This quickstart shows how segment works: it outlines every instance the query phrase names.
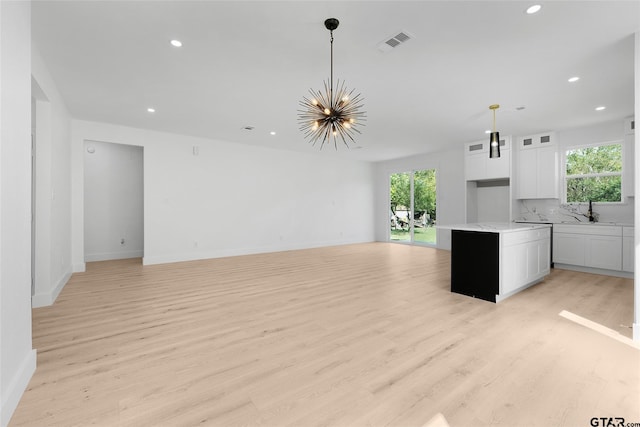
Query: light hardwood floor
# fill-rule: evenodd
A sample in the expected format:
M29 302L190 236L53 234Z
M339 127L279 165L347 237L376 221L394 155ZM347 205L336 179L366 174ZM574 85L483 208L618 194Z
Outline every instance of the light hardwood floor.
M640 422L640 351L558 316L564 309L630 336L633 305L633 280L556 270L542 283L496 305L449 292L450 252L399 244L373 243L142 267L140 260L89 263L86 273L74 274L54 306L33 310L33 336L38 355L38 368L11 422L10 426L190 426L194 425L305 426L421 426L440 412L452 426L589 426L591 417L625 417L627 422Z

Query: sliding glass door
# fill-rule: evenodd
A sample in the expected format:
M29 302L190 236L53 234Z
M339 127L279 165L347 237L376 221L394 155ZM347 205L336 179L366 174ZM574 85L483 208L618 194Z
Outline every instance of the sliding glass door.
M390 241L435 245L436 241L435 225L436 221L436 173L435 169L422 170L390 174Z

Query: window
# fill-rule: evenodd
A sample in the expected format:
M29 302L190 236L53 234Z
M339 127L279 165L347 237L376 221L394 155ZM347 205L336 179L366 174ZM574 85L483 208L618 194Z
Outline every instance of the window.
M596 202L622 202L622 174L623 156L621 143L609 143L595 146L578 147L566 151L565 186L566 203L578 203L591 201Z
M436 169L416 171L392 174L390 178L390 240L435 245L436 241L435 223L436 219Z

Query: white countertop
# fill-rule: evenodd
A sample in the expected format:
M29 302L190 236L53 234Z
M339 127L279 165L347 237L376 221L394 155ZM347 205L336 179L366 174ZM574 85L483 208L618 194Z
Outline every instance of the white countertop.
M502 233L522 231L537 229L550 228L550 224L519 223L505 222L487 222L483 223L456 224L452 225L440 225L435 228L468 231Z
M529 220L515 220L516 223L531 224L531 223L552 224L572 225L603 226L612 226L633 227L634 225L633 223L625 222L599 222L577 221L557 221L555 222L551 221L547 221L539 220L541 221Z

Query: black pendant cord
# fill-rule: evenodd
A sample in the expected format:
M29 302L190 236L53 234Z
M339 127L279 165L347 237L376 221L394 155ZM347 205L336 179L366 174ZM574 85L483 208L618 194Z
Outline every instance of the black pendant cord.
M330 30L330 105L332 108L333 104L333 40L334 42L333 34L333 30Z

